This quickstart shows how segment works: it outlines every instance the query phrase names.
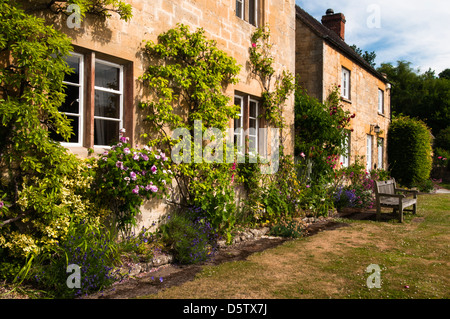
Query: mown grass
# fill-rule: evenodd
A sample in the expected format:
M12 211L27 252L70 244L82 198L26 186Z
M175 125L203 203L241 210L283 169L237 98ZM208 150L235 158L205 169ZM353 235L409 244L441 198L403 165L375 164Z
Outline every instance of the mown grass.
M323 232L316 235L287 242L281 246L250 256L247 260L227 263L217 266L205 266L196 279L177 287L169 288L147 298L279 298L287 299L294 298L314 299L319 298L383 299L450 298L449 268L450 264L449 251L450 235L450 194L440 194L438 195L420 195L417 215L406 214L404 224L399 224L396 219L381 222L341 220L350 226ZM367 281L370 274L365 271L370 264L377 264L381 269L381 288L368 288Z

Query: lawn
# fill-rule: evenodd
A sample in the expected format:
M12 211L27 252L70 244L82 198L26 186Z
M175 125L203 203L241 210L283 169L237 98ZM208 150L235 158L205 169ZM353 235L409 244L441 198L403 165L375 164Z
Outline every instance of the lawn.
M282 245L251 256L245 261L230 262L215 266L205 266L194 280L177 287L168 288L145 298L240 298L306 298L310 299L325 298L339 299L344 298L387 299L450 298L449 266L450 222L450 193L436 195L420 195L417 216L405 213L405 222L400 224L394 219L382 222L340 219L349 226L322 232L312 236L290 241ZM372 274L365 271L371 263L380 266L380 288L368 288L367 281Z

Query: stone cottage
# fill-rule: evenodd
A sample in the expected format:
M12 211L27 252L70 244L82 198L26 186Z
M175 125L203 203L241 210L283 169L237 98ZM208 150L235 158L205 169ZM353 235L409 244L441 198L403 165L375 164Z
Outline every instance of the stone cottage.
M379 73L345 42L345 16L341 13L334 13L333 9L328 9L320 22L315 19L301 8L296 5L296 73L300 78L300 85L312 96L323 102L334 86L340 86L341 96L341 102L345 109L356 115L351 121L349 144L347 145L348 153L340 157L343 166L347 166L357 160L366 165L367 170L378 168L387 168L386 144L388 127L390 122L390 84L383 74Z
M139 113L138 104L144 98L138 78L145 72L145 61L142 54L143 40L157 42L158 35L175 27L179 23L188 25L192 31L200 27L204 29L207 37L217 41L217 47L234 58L241 67L238 84L228 86L226 93L236 105L241 105L241 118L236 120L230 119L230 128L241 127L245 130L251 127L258 127L260 108L259 102L262 90L260 83L252 77L248 64L249 56L250 38L257 26L270 25L275 72L280 73L284 70L294 74L295 70L295 0L289 0L140 0L130 0L133 17L127 23L114 14L104 22L99 22L97 18L87 15L78 28L69 26L66 15L48 15L56 28L68 35L73 41L74 53L66 60L76 72L65 79L68 95L61 109L72 122L73 130L75 134L68 143L62 142L70 151L82 157L86 157L90 148L96 153L102 153L112 141L118 141L119 129L126 128L126 134L134 145L141 143L140 136L142 130L138 123ZM288 128L283 133L286 154L293 154L293 95L287 102L283 114ZM144 211L140 224L148 227L165 210L162 203L157 208L153 205Z

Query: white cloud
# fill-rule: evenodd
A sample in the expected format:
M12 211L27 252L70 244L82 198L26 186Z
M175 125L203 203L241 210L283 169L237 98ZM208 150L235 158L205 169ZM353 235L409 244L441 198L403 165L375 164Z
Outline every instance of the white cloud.
M450 67L450 2L442 0L349 0L345 1L339 0L296 0L296 3L313 16L320 21L321 17L329 7L336 11L344 14L346 18L346 43L355 44L363 50L375 51L377 55L377 63L391 62L395 65L397 60L405 60L411 62L414 68L418 68L423 72L430 68L438 73L445 69ZM379 26L374 24L379 16Z

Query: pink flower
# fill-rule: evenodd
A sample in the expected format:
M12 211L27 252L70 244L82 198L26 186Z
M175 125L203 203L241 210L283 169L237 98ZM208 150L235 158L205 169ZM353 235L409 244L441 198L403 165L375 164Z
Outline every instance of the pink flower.
M122 136L119 138L120 142L125 143L127 143L129 139L128 137L124 137Z
M232 184L234 181L234 175L235 175L233 172L231 179Z
M149 190L153 192L157 192L158 191L158 187L154 185L150 185Z
M124 169L123 162L119 161L116 162L116 167L122 170Z
M139 186L136 186L132 191L132 193L137 194L139 193Z
M4 206L4 202L2 201L0 201L0 209Z
M233 163L232 170L235 170L237 165L236 163ZM234 175L234 174L233 173L233 175Z
M304 158L305 158L305 155L302 151L300 155L300 156Z
M155 174L156 174L157 170L156 166L154 164L151 168L152 173Z
M255 48L256 48L256 43L252 43L252 47Z
M146 154L142 153L140 153L140 157L141 156L143 160L148 161L149 159L149 158Z
M119 133L125 133L126 131L126 129L125 128L121 128L119 131Z
M438 156L438 159L442 159L442 156Z
M131 152L129 148L124 148L124 153L128 155L129 153L130 155L130 151Z
M131 173L130 171L130 177L132 180L136 180L137 178L136 173L132 171Z
M166 161L167 159L165 155L165 153L161 152L160 155L163 161Z
M447 158L443 158L444 161L448 159Z
M138 161L139 159L139 155L138 154L134 154L133 157L134 160Z
M310 185L306 185L306 188L310 188Z

